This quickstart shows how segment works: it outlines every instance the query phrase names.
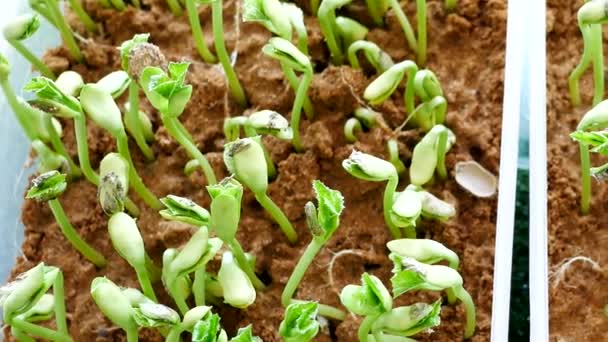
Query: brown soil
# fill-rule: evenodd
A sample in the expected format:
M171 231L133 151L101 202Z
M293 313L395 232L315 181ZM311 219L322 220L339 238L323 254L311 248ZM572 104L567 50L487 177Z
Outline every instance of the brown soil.
M296 226L301 237L296 246L290 246L278 228L248 193L244 196L242 222L238 236L245 249L257 256L257 271L270 285L247 310L219 308L224 326L231 335L238 327L253 323L255 333L267 341L278 341L277 329L283 313L280 303L280 293L309 238L303 215L303 204L313 198L311 180L318 179L345 194L346 206L339 230L318 256L301 284L297 297L339 306L338 293L345 284L359 283L360 274L367 271L377 275L389 286L391 264L384 244L390 239L382 217L382 196L384 184L356 180L343 171L341 163L354 148L383 157L389 133L386 129L377 128L359 135L360 141L353 145L345 143L342 132L343 123L361 101L362 92L373 76L347 67L328 66L328 54L315 18L307 17L311 48L317 71L309 93L317 114L313 123L304 122L302 130L307 151L301 154L293 153L289 144L268 137L265 141L278 165L279 177L271 184L269 193ZM457 161L475 159L492 172L498 174L506 19L506 2L502 0L462 0L456 14L446 15L440 1L429 2L429 66L441 79L449 104L448 123L459 139L447 158L449 170ZM173 18L162 0L150 0L146 10L137 12L130 8L122 13L97 8L94 1L88 0L86 6L97 22L103 23L105 34L82 43L89 65L70 65L62 48L50 52L46 59L53 58L58 70L70 66L91 82L120 66L116 46L136 33L150 32L152 42L160 46L170 59L193 61L188 80L194 87L194 96L181 119L212 163L219 177L226 175L221 156L224 140L221 127L225 117L243 112L228 98L221 67L201 63L193 46L186 18ZM107 219L97 204L95 188L83 179L70 185L61 200L71 220L82 236L109 259L110 267L98 271L70 247L59 231L47 206L27 200L22 211L27 235L22 249L25 257L18 260L13 275L23 271L41 261L61 267L65 273L70 332L76 341L123 341L123 333L103 318L88 294L92 277L105 275L123 286L138 287L133 270L112 249L106 231ZM434 185L431 191L457 206L458 216L446 223L423 223L418 236L435 239L454 249L463 260L461 272L477 306L478 314L476 341L489 341L496 207L496 199L475 199L450 180ZM226 36L229 49L238 51L237 70L252 107L244 112L266 108L289 114L294 94L285 82L278 64L259 51L270 35L261 25L236 23L234 1L225 1ZM138 170L144 181L157 195L175 194L192 198L203 206L209 206L204 177L197 173L188 178L181 171L188 158L183 149L169 137L151 108L144 104L153 117L157 141L152 145L158 157L154 163L145 164L138 150L131 144ZM138 223L144 236L147 250L158 261L165 248L178 246L189 238L189 227L165 221L131 194L142 210ZM442 309L442 324L434 332L420 336L423 341L455 341L461 339L465 317L462 306L446 306ZM389 14L387 30L373 29L369 36L397 60L412 58L395 17ZM360 318L350 315L344 323L331 322L328 332L320 335L319 340L355 341ZM93 165L115 147L109 134L89 123L89 140ZM390 127L395 127L404 119L402 99L396 97L379 108ZM408 164L412 148L421 135L419 131L408 131L400 138L402 159ZM433 301L439 294L426 292L405 295L398 302ZM331 284L327 268L332 256L345 249L354 251L336 260ZM202 5L201 17L210 44L210 9ZM71 125L67 122L65 142L74 156L75 149ZM347 10L352 17L364 12L362 2L357 2ZM160 341L161 337L149 331L140 333L142 341ZM409 1L408 12L413 19L414 4ZM160 296L165 303L172 304L166 296ZM72 24L80 26L75 18L70 17Z
M548 4L547 20L548 40L548 64L547 68L548 102L549 220L549 263L552 273L563 260L578 256L588 257L600 264L601 270L594 269L591 264L579 261L573 262L560 283L554 275L550 278L550 329L552 341L605 341L608 328L608 319L603 313L604 305L608 304L608 279L605 266L608 262L608 256L605 252L608 241L608 232L605 228L608 216L604 199L608 194L608 188L605 183L594 181L592 186L593 196L592 207L588 216L580 216L580 165L578 145L569 138L569 133L574 130L583 114L591 108L593 88L590 72L586 76L580 86L584 104L578 108L573 108L570 102L567 81L569 74L579 61L582 50L582 38L578 27L576 14L583 1L551 0ZM593 165L599 165L605 161L595 157Z

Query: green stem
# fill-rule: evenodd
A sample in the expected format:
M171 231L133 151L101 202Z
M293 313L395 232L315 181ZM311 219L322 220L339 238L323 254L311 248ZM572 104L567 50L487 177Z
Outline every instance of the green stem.
M84 115L79 115L74 118L74 124L76 139L79 162L81 168L83 173L89 182L97 186L99 185L99 176L93 169L90 164L88 147L87 132L86 123Z
M145 255L145 266L151 279L152 283L155 283L162 279L161 278L162 270L157 266L155 264L151 257L146 252Z
M180 341L180 337L182 330L179 326L180 325L175 325L170 329L169 333L166 338L165 342L178 342Z
M15 115L19 123L26 135L30 141L34 140L38 138L39 134L34 127L33 122L34 118L28 115L23 105L19 101L10 84L7 78L0 78L0 86L4 93L8 103Z
M139 116L139 86L137 82L131 81L129 87L129 110L126 114L129 118L132 124L133 132L131 132L136 143L142 152L147 161L152 161L155 159L153 150L148 146L144 135L143 130Z
M54 20L67 47L73 59L80 63L84 63L84 57L77 44L70 28L67 24L60 10L58 5L57 0L44 0L49 10L51 15Z
M281 229L286 236L289 242L292 244L296 242L298 237L296 232L288 219L278 206L270 199L266 193L259 193L255 194L255 198L260 204L271 216L279 225Z
M120 11L123 11L126 7L125 2L124 4L123 0L110 0L110 1L115 8Z
M282 293L281 300L283 306L287 307L290 303L293 297L307 270L317 254L324 245L324 241L315 237L313 238L300 258L293 271Z
M448 133L447 129L446 129L439 133L437 144L438 144L437 149L437 164L436 168L439 178L443 180L447 179L447 172L445 164L445 159L447 144L448 137Z
M454 289L452 288L448 288L447 290L446 288L446 293L448 300L448 304L453 305L455 304L457 298L456 298Z
M408 227L404 227L405 238L412 239L416 239L417 237L416 227L412 226L406 226Z
M399 174L403 174L406 170L405 164L401 161L399 154L399 150L398 143L396 139L390 139L387 143L387 148L389 157L389 161L394 165L397 170L398 175Z
M133 327L129 327L126 331L127 338L127 342L137 342L138 340L138 329L136 325L131 326Z
M148 206L157 211L164 207L155 195L155 194L150 191L143 182L138 174L130 154L128 146L128 139L126 133L122 132L120 135L116 136L117 148L120 155L128 161L129 165L129 179L132 187L144 201Z
M67 325L65 304L64 281L63 272L58 272L53 285L54 304L55 318L57 328L58 332L69 336L68 326Z
M184 13L183 12L182 8L179 2L179 0L167 0L167 3L170 9L175 16L180 16Z
M43 17L52 25L56 28L58 28L58 26L51 14L49 10L46 7L46 5L41 5L30 2L30 7L39 14Z
M590 169L591 167L590 162L589 147L585 144L579 142L579 151L581 163L581 210L582 214L586 215L589 211L590 207L591 195L591 178Z
M584 47L580 62L573 70L570 75L568 80L569 86L569 91L572 105L576 107L580 105L581 102L579 84L581 78L584 73L589 67L592 61L592 53L591 34L592 36L591 25L585 24L579 26L582 34Z
M393 239L399 239L401 236L399 229L392 221L390 215L390 211L393 205L394 197L395 192L398 185L399 179L397 173L389 178L385 189L383 201L383 206L385 222L388 227Z
M192 293L193 291L196 306L201 306L205 305L205 288L206 272L204 268L200 268L195 270L194 279L192 286Z
M236 259L237 262L240 267L245 273L251 281L253 285L257 290L261 290L266 287L264 283L258 278L251 264L247 260L245 253L240 244L234 237L232 241L226 241Z
M22 331L13 327L11 327L11 335L19 342L36 342L35 339L32 338L26 334Z
M177 281L172 281L174 282L167 287L169 293L174 300L181 314L184 315L189 311L189 308L184 297L181 295L181 291L180 290L175 288Z
M158 302L157 298L154 291L152 284L149 277L148 272L145 266L135 268L136 274L144 295L153 301Z
M140 211L136 204L129 198L125 198L125 208L133 217L137 217L140 215Z
M223 0L216 0L211 3L212 9L212 22L215 47L217 56L224 70L230 90L235 99L240 106L245 107L247 106L247 100L245 94L231 63L231 61L225 45L223 27Z
M168 117L167 115L161 115L161 117L163 124L169 133L180 145L186 149L191 158L193 158L197 160L204 173L209 185L218 183L212 167L206 158L189 137L189 136L184 133L185 127L183 127L177 118Z
M88 31L93 33L97 32L97 27L95 23L92 19L84 9L81 3L81 0L69 0L70 6L76 15L77 15Z
M337 65L341 65L343 61L343 53L341 49L341 42L340 44L336 28L336 23L335 8L331 7L330 1L322 1L318 10L318 18L320 27L329 49L333 64Z
M76 250L80 252L83 256L98 267L100 268L106 266L106 259L98 252L84 241L78 234L70 222L61 205L57 198L52 200L48 201L49 205L60 228L63 234Z
M31 335L36 336L49 341L58 342L73 342L70 336L61 333L44 327L33 324L17 318L13 318L8 324L23 332Z
M417 62L419 66L423 66L426 64L427 54L427 23L426 4L426 0L416 0L417 14L417 31L418 35L417 40Z
M320 0L310 0L310 4L311 12L313 16L317 16L318 11L319 7L319 4Z
M410 23L398 2L398 0L388 0L389 6L393 9L398 20L404 32L407 41L410 48L413 52L418 53L417 48L417 41L412 27Z
M186 9L194 40L199 54L205 62L210 63L215 63L216 59L210 51L207 46L202 28L200 22L199 14L194 0L185 0Z
M69 165L71 178L76 178L81 177L82 173L79 167L75 163L67 151L53 123L52 118L50 114L45 113L43 118L45 127L49 135L49 139L55 151L62 156L67 160Z
M364 320L362 322L358 330L358 338L360 342L364 342L368 341L368 335L374 323L378 318L380 316L376 315L372 315L374 316L366 316Z
M291 125L293 132L293 138L292 142L296 152L302 152L303 148L302 144L300 140L300 120L302 109L303 104L305 99L307 95L307 91L312 80L313 75L311 70L307 70L304 74L298 88L292 109L291 116Z
M594 24L591 29L592 31L593 59L593 69L594 89L593 104L594 106L598 104L603 100L604 92L604 73L605 73L603 57L603 46L602 41L603 37L603 33L601 24Z
M299 90L300 81L295 73L292 68L281 62L281 67L285 76L295 93ZM310 100L310 99L307 93L304 100L303 107L305 113L308 120L312 120L315 115L314 109Z
M32 64L34 68L38 70L42 75L55 81L56 76L50 68L46 65L36 56L27 49L20 41L12 39L7 40L26 60Z
M361 124L359 120L355 118L349 118L346 122L344 126L344 132L345 138L347 142L352 143L356 142L358 139L356 135L357 134L362 132L362 128Z
M383 15L381 5L382 5L382 1L378 0L366 0L366 4L368 8L368 12L373 21L375 25L379 26L383 26L384 22Z
M476 323L476 311L474 303L469 293L461 286L454 289L455 295L459 300L461 300L465 307L466 317L466 323L464 335L465 339L472 337L475 331Z

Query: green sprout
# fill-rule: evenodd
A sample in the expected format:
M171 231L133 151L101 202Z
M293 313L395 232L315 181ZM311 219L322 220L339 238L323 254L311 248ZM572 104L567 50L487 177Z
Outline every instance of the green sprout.
M104 212L108 215L112 215L118 212L122 212L126 208L133 216L139 216L139 210L135 204L127 197L129 186L129 170L130 166L126 159L117 153L109 153L104 157L100 163L100 181L97 196L100 204Z
M208 186L207 189L212 199L211 206L211 212L210 227L215 233L230 249L240 267L250 280L256 289L262 289L266 287L261 280L255 274L254 267L248 262L244 251L240 244L236 238L241 211L241 201L243 193L243 187L239 182L232 178L227 178L215 185Z
M288 41L292 40L292 32L295 30L298 36L297 48L305 55L308 56L308 40L307 31L304 23L303 14L300 8L293 4L286 3L282 3L277 0L246 0L244 3L243 16L243 20L247 22L258 22L270 31L280 37ZM300 81L292 68L281 62L281 67L286 78L295 93L299 90ZM304 99L303 108L308 119L311 120L314 116L314 109L307 94Z
M166 197L161 199L161 201L166 208L159 211L159 214L165 219L186 223L197 227L208 226L210 217L209 212L205 209L201 207L190 199L173 195L169 195Z
M410 178L410 182L415 185L421 186L431 181L436 171L440 179L447 179L447 171L445 165L445 156L455 142L456 138L452 131L442 125L435 125L418 143L414 148L412 155L412 162L409 170Z
M53 79L56 77L52 70L46 65L25 46L22 42L32 36L40 27L40 21L38 15L31 15L27 14L25 15L18 16L4 26L3 30L3 34L6 40L27 60L44 76Z
M339 65L343 63L344 55L343 50L344 44L342 43L335 12L340 8L352 2L352 0L322 0L318 9L317 15L319 20L320 27L329 49L332 61L335 65Z
M214 55L210 51L206 44L204 34L201 25L197 5L202 1L198 0L184 0L188 17L196 47L199 54L204 61L208 63L215 63L216 59Z
M30 7L46 19L58 29L69 52L72 57L77 63L84 63L84 57L75 39L75 37L71 29L65 19L60 8L60 0L29 0ZM95 25L82 8L79 0L70 0L70 4L72 8L83 21L87 29L92 29ZM85 20L83 16L87 17Z
M147 97L151 103L161 114L161 119L165 127L169 133L188 153L191 157L197 160L204 173L209 185L217 182L213 169L208 161L195 144L191 136L179 120L179 117L183 112L192 94L192 85L184 85L189 63L169 63L168 68L168 75L161 67L151 66L146 66L141 74L140 83ZM142 53L141 63L145 63L147 57ZM132 54L132 62L134 62L133 56Z
M225 331L221 327L219 323L220 319L219 315L210 313L199 320L194 326L192 332L192 341L195 342L227 342L227 336Z
M224 154L224 162L229 172L238 180L253 192L256 199L260 204L273 218L277 222L291 244L297 242L297 234L289 220L281 210L272 200L267 194L268 184L268 173L263 150L259 136L252 138L245 138L226 144Z
M310 59L302 53L289 41L279 37L272 37L262 50L265 54L279 61L284 69L289 69L304 73L297 90L291 114L291 125L293 132L293 139L292 141L295 151L300 152L304 149L300 140L300 131L299 133L301 111L306 98L307 92L313 77L313 68Z
M394 263L393 276L391 279L394 295L396 297L413 290L422 290L439 291L450 290L456 298L460 300L465 305L466 319L464 337L468 339L475 333L476 317L475 306L470 295L463 287L463 280L459 273L452 268L441 265L431 265L422 263L411 257L402 257L396 254L390 256Z
M224 133L228 142L236 140L240 137L240 128L243 127L244 134L248 137L254 137L260 134L266 134L274 136L280 139L289 140L293 139L293 131L289 126L289 122L280 114L274 111L268 110L263 110L252 113L248 116L242 116L227 118L224 122ZM277 171L268 151L262 144L268 169L268 175L269 179L275 179Z
M104 277L98 277L92 280L91 289L91 295L96 304L103 314L115 324L126 332L128 342L138 342L138 326L134 318L135 312L127 295L115 284L110 280Z
M256 290L247 274L242 270L234 256L231 252L225 252L222 257L221 265L218 274L218 280L223 290L224 302L229 305L234 307L243 309L253 304L256 298Z
M90 163L88 147L86 121L83 110L80 103L73 95L64 93L55 82L45 77L36 77L27 84L24 89L35 93L37 98L29 103L34 106L54 116L73 119L79 163L83 173L87 180L96 186L99 186L99 176L93 169ZM73 85L68 89L80 89L73 84L78 84L78 78L76 73L71 73L64 77L71 79L67 81L58 84L69 84ZM58 81L62 80L63 74L59 76Z
M593 104L594 106L600 103L604 96L604 66L602 42L602 24L608 22L608 17L605 10L606 6L606 1L601 0L599 1L588 1L580 7L577 15L578 23L583 39L584 47L580 62L571 73L568 80L571 102L573 106L579 106L581 102L579 85L581 77L591 65L593 68L593 81L594 89Z
M208 239L208 230L206 226L201 226L185 245L179 251L175 250L169 250L165 254L163 262L163 282L169 293L173 298L182 314L185 314L189 309L186 301L187 297L180 287L183 286L184 282L189 283L190 274L194 273L195 279L192 288L197 306L205 305L205 280L206 276L205 271L206 264L214 257L222 246L221 240L217 238Z
M152 208L158 210L163 206L156 196L146 186L141 179L132 160L128 145L128 138L122 120L121 112L111 94L97 84L87 84L82 89L80 93L80 102L84 110L95 123L109 132L115 139L119 154L129 163L129 179L133 188L144 201Z
M447 102L444 96L440 83L434 73L425 69L417 72L414 79L414 87L416 93L422 102L412 114L415 125L426 131L430 130L434 126L438 124L444 124L447 110Z
M394 200L394 196L399 180L397 170L394 165L389 162L371 155L354 150L347 160L346 158L342 163L343 168L351 175L359 179L375 182L388 181L384 194L383 206L385 222L389 229L393 238L397 238L401 237L401 233L399 229L394 223L391 218L390 211Z
M128 110L126 111L124 120L128 130L130 132L144 156L149 161L154 160L154 153L147 143L146 134L139 109L139 92L140 90L138 82L133 81L138 79L139 75L134 73L131 69L131 55L137 55L141 44L147 43L149 38L149 34L136 34L133 38L122 43L119 48L121 57L121 65L123 70L127 72L129 77L131 78L131 82L128 82L129 92ZM148 118L144 115L144 121ZM143 50L147 48L144 45Z
M144 294L152 300L157 301L150 278L150 274L147 268L147 258L143 239L134 219L125 213L117 212L111 216L108 222L108 231L114 248L122 258L126 260L135 271Z
M382 314L390 311L393 305L393 301L389 292L379 278L364 272L361 279L361 285L348 285L341 290L340 297L340 301L351 313L365 317L358 330L358 337L359 341L366 341L373 325Z
M385 0L365 0L366 4L368 8L368 12L373 21L376 26L383 26L384 22L383 18L389 8L389 3Z
M392 58L388 54L378 47L375 43L364 40L358 40L350 44L347 51L349 62L354 69L361 69L357 55L358 51L362 51L367 60L376 70L376 72L380 74L384 72L394 65Z
M305 212L307 220L307 224L313 236L312 240L300 258L293 271L283 291L281 298L282 305L286 307L296 301L292 299L297 288L301 282L308 268L321 249L329 240L333 235L339 226L339 219L344 207L344 198L340 192L329 188L319 181L315 180L312 185L316 195L319 208L317 209L312 202L308 202L305 207ZM339 320L345 319L345 313L335 308L325 305L318 305L319 312L323 316L330 317Z
M364 92L364 99L373 105L379 105L388 99L397 89L403 78L407 75L407 81L404 94L406 113L410 114L414 112L415 100L415 87L414 89L415 76L418 71L417 65L411 61L407 60L396 64L389 68L368 85Z
M237 332L237 335L231 339L230 338L230 342L262 342L262 339L258 337L253 335L252 325L249 325L243 328L239 328Z
M320 330L320 325L317 320L318 308L318 303L314 302L303 302L289 304L285 311L285 316L279 327L279 333L285 342L308 342L313 340Z
M4 324L10 326L20 341L34 341L33 336L41 338L45 340L57 342L73 342L68 331L66 316L64 288L64 279L61 270L52 266L46 266L43 262L20 275L13 281L0 288L0 308L2 308ZM55 315L56 331L33 323L51 319ZM53 295L46 294L52 287Z
M337 31L340 37L340 41L342 45L341 48L343 52L347 52L351 44L357 41L364 40L370 30L355 20L347 17L339 16L335 19Z
M77 232L71 224L58 198L67 188L66 175L62 174L57 171L50 171L40 175L32 181L32 184L26 195L26 199L33 199L40 202L48 202L50 208L63 234L76 250L77 250L87 259L98 267L105 267L106 261L102 255L89 245L79 236Z
M371 328L374 337L374 341L390 341L388 338L402 337L397 341L415 341L407 338L408 337L440 325L441 300L437 300L433 304L421 303L416 303L412 305L394 308L380 315Z
M405 228L405 237L416 239L416 227L418 219L422 217L444 221L454 216L456 212L452 205L439 199L430 193L418 186L411 184L405 188L403 192L397 193L391 210L391 220L399 227Z

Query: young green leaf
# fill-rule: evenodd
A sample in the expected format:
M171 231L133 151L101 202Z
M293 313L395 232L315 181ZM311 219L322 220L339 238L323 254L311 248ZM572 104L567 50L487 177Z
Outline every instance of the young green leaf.
M184 84L187 73L190 63L186 62L177 63L171 62L168 67L168 73L164 73L161 69L155 67L153 68L148 67L144 69L141 78L141 83L144 91L154 107L163 114L172 117L177 117L182 114L189 100L192 93L192 86Z
M411 336L423 331L430 329L439 325L441 321L440 317L441 307L441 298L430 305L425 303L418 303L408 306L394 308L388 312L382 314L374 324L371 331L381 331L388 334L392 334L402 336Z
M318 308L318 302L300 302L291 304L286 309L285 316L279 327L279 335L287 342L307 342L313 340L318 333L320 328L320 324L317 320Z
M104 157L100 163L100 181L97 196L102 208L106 214L111 215L124 210L124 201L126 200L129 187L129 164L119 153L110 153Z
M53 81L43 76L39 76L32 79L24 88L25 91L35 92L38 98L36 102L38 104L45 107L58 108L54 110L43 110L58 116L71 118L80 115L82 109L80 104L77 99L64 93L57 87Z
M340 297L341 303L351 312L358 315L365 316L377 315L389 311L392 307L392 298L386 287L382 284L381 280L374 276L364 272L361 279L362 286L354 285L348 285L341 290Z
M339 191L331 189L318 180L314 180L313 183L313 187L318 203L317 218L319 226L321 229L324 240L328 240L333 234L339 226L339 219L344 207L344 198Z
M138 326L148 328L170 327L180 323L180 317L178 313L165 305L153 303L143 303L132 310L134 311L133 318Z
M342 166L348 173L357 178L369 181L385 181L390 178L398 176L395 168L391 163L384 160L368 154L354 150L349 157L342 162Z
M434 264L444 260L448 260L452 268L457 269L459 264L459 258L457 254L440 243L429 239L399 239L390 241L386 244L388 249L395 255L397 255L402 258L413 258L422 263L429 264Z
M226 178L217 184L206 187L212 199L210 210L211 210L211 216L210 223L211 227L220 238L227 242L231 242L235 238L240 219L241 207L241 201L243 193L243 189L240 183L233 178Z
M30 37L39 29L40 25L39 15L24 14L16 17L3 27L3 34L6 40L18 40L16 41L24 40Z
M26 199L34 199L37 201L48 201L56 198L62 194L65 190L67 188L66 175L54 170L40 175L31 182L31 186L26 195Z
M243 7L243 20L246 22L258 22L264 26L265 28L283 38L290 40L292 35L292 27L288 17L284 15L281 2L277 0L245 0Z
M217 341L220 330L220 323L219 325L220 317L216 314L211 314L205 316L195 324L193 329L192 336L192 342L213 342Z
M158 212L164 219L171 220L182 222L200 227L209 225L210 216L208 211L197 204L190 199L173 195L169 195L166 197L159 200L167 207Z
M239 328L237 332L237 335L231 339L230 338L230 342L262 342L262 339L258 337L253 335L252 327L253 326L249 325L248 326L243 328Z

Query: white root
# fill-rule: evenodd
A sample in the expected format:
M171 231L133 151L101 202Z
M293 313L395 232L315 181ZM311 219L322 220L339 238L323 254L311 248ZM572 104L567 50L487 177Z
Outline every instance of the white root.
M577 256L569 258L563 260L552 268L549 275L549 280L551 283L552 288L556 288L560 283L564 283L566 287L570 287L565 281L565 277L568 270L572 267L573 263L578 262L586 263L592 266L592 269L598 272L603 272L602 268L597 262L590 258L585 256Z
M335 288L334 281L333 272L333 268L337 259L344 256L349 255L355 255L359 256L363 258L365 257L365 251L361 250L348 249L342 250L334 254L329 263L327 271L328 272L329 284L332 289L335 293L339 294L339 290Z

